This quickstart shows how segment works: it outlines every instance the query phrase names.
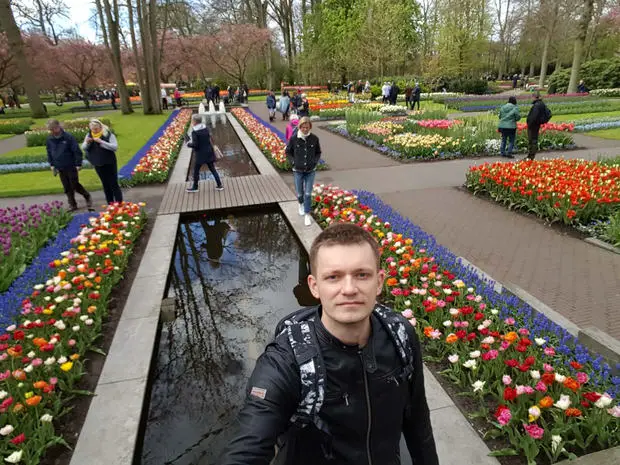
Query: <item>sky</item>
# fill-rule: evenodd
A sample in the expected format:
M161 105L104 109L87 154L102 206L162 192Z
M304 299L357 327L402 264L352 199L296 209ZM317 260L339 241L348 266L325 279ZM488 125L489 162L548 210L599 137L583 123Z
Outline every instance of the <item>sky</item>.
M89 20L95 12L95 6L93 1L77 0L64 0L65 4L69 7L71 20L69 21L65 21L67 26L76 27L81 36L91 41L96 41L96 33L92 25Z

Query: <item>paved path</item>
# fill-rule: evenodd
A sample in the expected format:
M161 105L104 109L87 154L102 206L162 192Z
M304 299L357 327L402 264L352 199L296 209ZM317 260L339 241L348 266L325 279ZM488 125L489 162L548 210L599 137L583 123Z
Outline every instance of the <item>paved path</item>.
M517 285L580 326L593 325L620 340L620 314L617 303L620 299L620 255L601 249L546 225L542 221L508 210L502 206L473 196L457 188L463 184L468 167L489 161L505 160L497 157L402 164L369 149L323 130L320 123L312 128L320 138L325 159L332 169L317 173L316 182L329 183L348 189L362 189L376 193L386 202L438 239L440 243L484 270L499 281ZM620 156L620 142L601 139L578 134L576 139L579 144L591 149L542 153L540 157L582 158L595 160L600 156ZM264 104L250 103L250 108L266 120L267 114ZM284 174L285 181L292 186L292 175ZM284 124L278 120L275 125L282 129Z

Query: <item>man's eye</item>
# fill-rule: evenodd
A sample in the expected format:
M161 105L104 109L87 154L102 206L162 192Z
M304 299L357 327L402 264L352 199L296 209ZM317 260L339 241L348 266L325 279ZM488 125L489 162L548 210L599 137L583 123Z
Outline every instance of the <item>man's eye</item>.
M369 273L365 272L360 272L362 273L358 273L358 277L364 279L365 279L369 277Z

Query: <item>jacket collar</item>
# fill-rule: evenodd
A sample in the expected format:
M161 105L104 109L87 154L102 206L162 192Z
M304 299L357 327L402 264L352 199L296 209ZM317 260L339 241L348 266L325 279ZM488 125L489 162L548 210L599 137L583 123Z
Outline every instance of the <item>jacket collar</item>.
M377 365L374 347L374 339L377 333L377 329L381 325L373 311L370 316L371 326L371 332L366 346L360 349L359 345L348 345L343 343L329 332L324 326L321 320L322 310L322 305L317 306L316 316L314 322L315 329L318 341L322 346L325 345L348 354L355 354L361 350L367 372L371 373L375 371Z

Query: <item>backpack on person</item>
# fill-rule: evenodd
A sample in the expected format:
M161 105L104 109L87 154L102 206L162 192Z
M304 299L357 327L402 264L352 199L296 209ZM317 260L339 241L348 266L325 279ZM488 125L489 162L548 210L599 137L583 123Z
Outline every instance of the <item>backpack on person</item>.
M541 124L545 124L549 122L552 117L552 113L550 109L546 105L542 104L544 105L543 111L541 114Z
M276 335L286 333L300 371L301 383L301 400L294 415L290 419L291 424L299 428L314 424L322 433L330 434L327 425L320 419L319 414L325 398L326 376L326 371L313 323L316 316L316 307L311 307L290 315L277 325ZM413 349L405 323L394 311L378 303L373 310L373 314L377 317L390 336L394 344L402 366L402 370L392 378L398 384L411 380L414 371L413 366L414 358Z

